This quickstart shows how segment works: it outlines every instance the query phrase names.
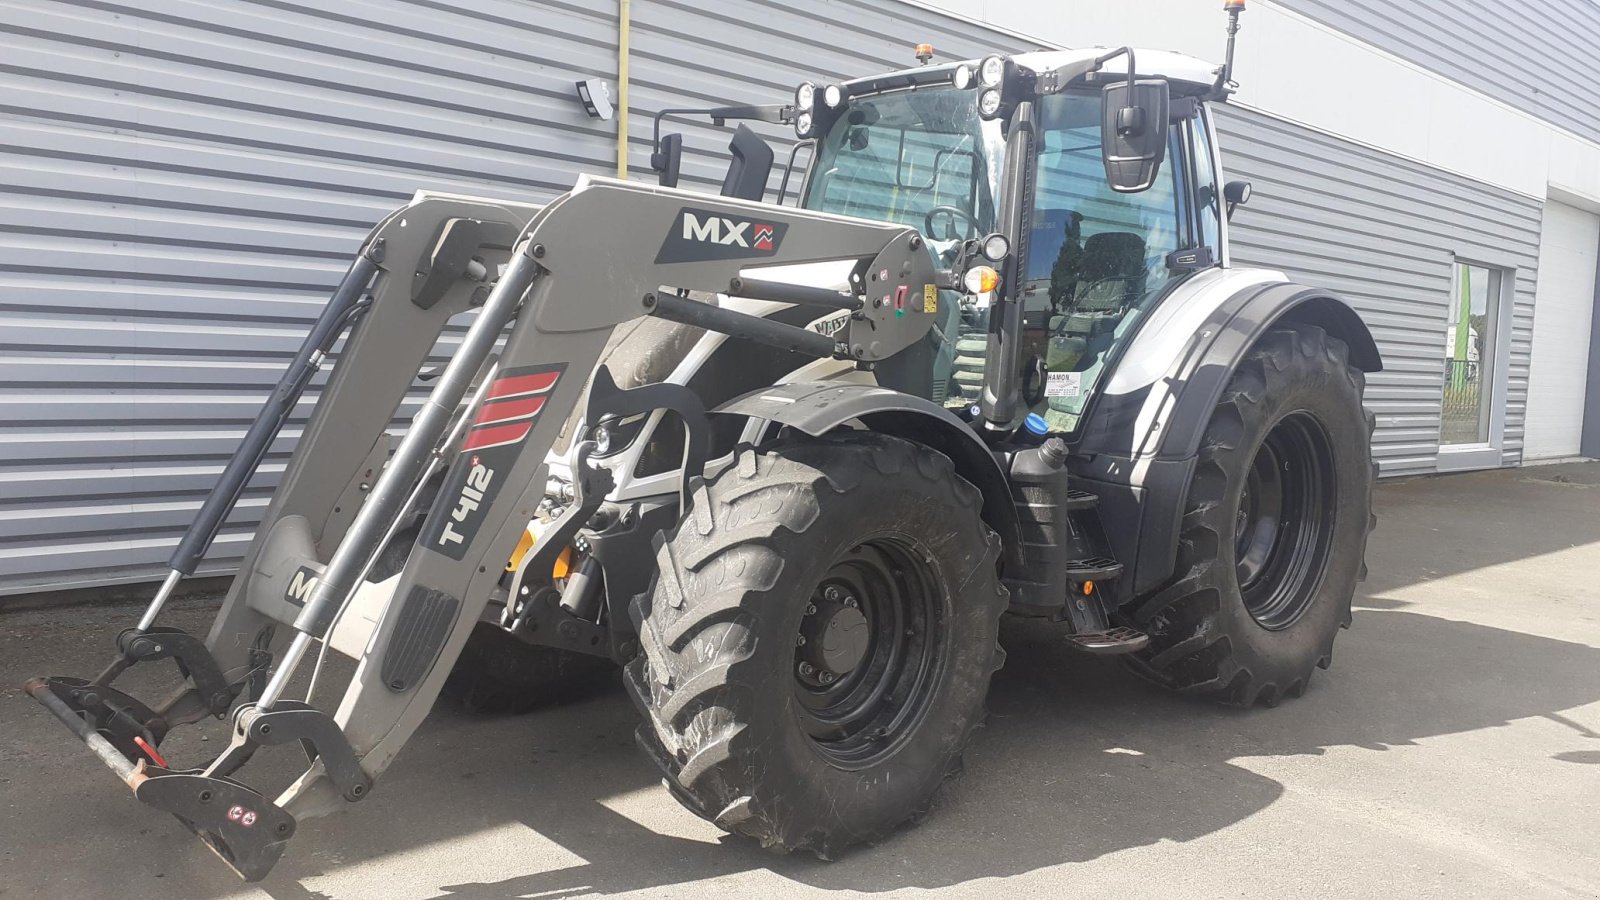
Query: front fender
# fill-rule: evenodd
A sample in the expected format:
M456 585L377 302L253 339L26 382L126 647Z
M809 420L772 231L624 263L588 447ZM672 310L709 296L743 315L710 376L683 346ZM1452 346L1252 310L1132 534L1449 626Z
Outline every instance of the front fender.
M1021 564L1020 528L1005 472L991 451L966 423L947 410L923 398L877 386L836 382L799 382L772 386L749 392L713 410L713 414L728 414L779 423L816 437L852 422L859 422L867 429L922 444L951 458L957 473L978 488L983 497L982 518L1002 539L1005 564L1014 569Z

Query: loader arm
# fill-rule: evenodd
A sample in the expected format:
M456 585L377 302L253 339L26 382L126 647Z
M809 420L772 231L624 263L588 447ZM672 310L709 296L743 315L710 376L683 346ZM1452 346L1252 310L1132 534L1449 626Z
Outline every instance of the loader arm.
M248 880L262 877L277 859L296 821L362 799L429 711L469 634L501 587L506 562L545 491L545 458L618 325L647 314L674 318L781 346L873 364L891 358L925 338L935 320L936 270L919 234L906 227L595 177L543 206L423 193L374 229L347 281L375 272L369 298L340 319L356 322L204 645L151 624L177 577L169 579L139 625L119 641L120 656L100 679L36 679L28 689L72 728L146 801L173 812ZM852 310L848 326L830 338L689 301L688 291L716 293L743 289ZM167 652L187 639L186 683L157 708L128 700L108 711L109 681L159 636ZM195 771L170 768L153 747L170 727L225 712L234 701L231 742L219 757ZM319 642L358 660L356 670L333 716L287 696L309 653ZM273 802L243 786L236 776L259 748L288 742L306 746L310 767ZM396 445L387 431L434 347L455 315L480 308ZM856 261L852 293L827 292L759 280L759 267L844 259ZM401 571L378 584L368 579L374 559L418 513L424 485L442 470L442 480ZM222 517L198 520L184 544L204 548ZM579 481L595 501L604 493L605 472L582 466ZM578 498L552 531L576 530L590 505ZM596 421L621 394L591 391L587 421ZM263 425L264 444L239 448L252 470L277 429ZM205 692L195 672L219 672L227 696ZM229 508L243 480L219 486L215 507ZM636 407L649 387L625 393ZM352 297L348 282L335 296Z

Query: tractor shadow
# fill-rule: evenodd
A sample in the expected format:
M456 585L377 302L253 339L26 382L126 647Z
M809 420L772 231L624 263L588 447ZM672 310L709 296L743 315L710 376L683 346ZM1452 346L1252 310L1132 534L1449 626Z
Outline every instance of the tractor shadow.
M967 755L966 775L948 787L927 822L831 863L764 852L749 841L691 827L697 838L665 835L606 805L609 798L655 784L655 774L630 746L632 711L620 695L539 717L589 724L589 745L536 751L532 769L487 782L481 774L433 798L410 772L392 792L396 803L416 812L469 806L478 822L509 815L584 860L581 864L491 882L440 884L439 898L558 897L648 891L761 869L814 888L877 892L911 887L940 889L987 877L1005 877L1163 841L1187 842L1233 825L1276 802L1284 786L1230 762L1241 757L1320 754L1328 747L1353 745L1375 750L1539 716L1600 700L1600 649L1411 613L1368 610L1341 642L1336 675L1318 678L1306 699L1273 710L1229 711L1182 700L1137 682L1114 666L1067 651L1049 628L1010 628L1008 665L991 691L991 718ZM288 859L272 880L280 885L303 874ZM1593 750L1568 754L1571 763L1594 762L1600 755L1600 734ZM271 892L282 900L308 896L293 889ZM671 802L658 786L659 805ZM672 813L698 825L688 812Z

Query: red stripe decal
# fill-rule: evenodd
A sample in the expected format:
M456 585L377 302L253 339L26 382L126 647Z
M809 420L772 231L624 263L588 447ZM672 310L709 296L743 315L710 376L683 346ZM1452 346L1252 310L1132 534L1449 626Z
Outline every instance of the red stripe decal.
M495 425L484 427L476 427L470 431L463 446L463 450L468 451L517 442L525 438L532 428L532 420L500 425Z
M542 393L551 389L560 377L560 372L553 371L514 376L510 376L499 379L492 385L487 395L488 400L521 394Z
M474 427L531 417L538 413L545 402L545 398L537 396L486 403L474 421Z

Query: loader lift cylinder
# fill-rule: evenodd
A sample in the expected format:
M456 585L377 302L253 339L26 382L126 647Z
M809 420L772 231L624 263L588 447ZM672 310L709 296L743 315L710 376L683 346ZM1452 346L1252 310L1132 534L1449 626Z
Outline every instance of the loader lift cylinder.
M810 330L726 309L668 294L651 293L646 295L643 302L646 310L654 316L683 324L694 326L778 348L823 358L840 355L842 351L832 337Z
M269 710L281 695L312 641L323 636L364 573L368 562L396 518L404 511L415 485L422 476L457 409L502 332L542 269L532 258L537 250L524 244L512 252L507 271L501 276L430 394L413 419L410 427L339 545L294 624L296 632L256 705L261 711Z
M251 476L256 472L264 456L339 335L350 322L362 296L377 271L382 254L380 245L368 246L356 256L236 450L168 561L170 571L136 627L141 633L152 626L163 605L182 577L192 575Z

